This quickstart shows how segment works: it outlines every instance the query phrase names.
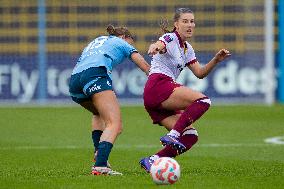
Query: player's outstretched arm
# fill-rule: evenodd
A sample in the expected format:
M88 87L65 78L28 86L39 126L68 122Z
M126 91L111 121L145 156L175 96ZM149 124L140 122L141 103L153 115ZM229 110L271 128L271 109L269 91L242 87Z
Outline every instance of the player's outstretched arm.
M165 45L162 41L158 41L154 43L149 46L148 53L150 55L154 55L158 53L158 52L162 52L164 50L165 46Z
M224 60L231 55L229 51L225 49L221 49L214 57L214 58L205 65L203 66L197 61L196 63L188 65L189 69L194 73L194 75L200 79L201 79L207 76L218 63Z
M143 57L143 56L136 52L135 52L131 54L131 58L134 63L144 72L145 72L146 75L150 74L149 73L150 66Z

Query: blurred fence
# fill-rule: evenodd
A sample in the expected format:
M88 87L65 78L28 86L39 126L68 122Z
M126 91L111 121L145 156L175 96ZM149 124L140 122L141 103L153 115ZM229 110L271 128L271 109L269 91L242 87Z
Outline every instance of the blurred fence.
M224 63L220 64L206 79L198 80L188 71L184 71L179 79L180 82L204 93L219 102L231 103L236 102L243 102L272 103L274 99L276 83L274 73L274 59L273 55L278 46L277 40L274 41L274 36L277 36L277 24L273 27L274 23L277 23L277 1L263 0L232 0L216 1L210 0L188 1L175 0L171 1L133 0L114 1L106 0L86 0L82 1L76 0L0 0L0 102L17 102L26 103L39 100L49 102L54 100L65 101L70 101L68 94L68 81L72 69L75 64L80 53L86 44L98 35L106 34L105 27L110 24L127 26L135 35L136 41L135 46L150 62L150 58L146 54L147 49L151 42L157 40L160 32L159 25L160 18L167 18L171 23L175 8L188 7L194 11L196 22L195 34L190 41L196 52L197 57L201 63L207 63L220 48L228 48L234 55ZM126 63L114 70L114 88L118 96L122 101L135 102L140 102L146 77L130 62L126 60Z

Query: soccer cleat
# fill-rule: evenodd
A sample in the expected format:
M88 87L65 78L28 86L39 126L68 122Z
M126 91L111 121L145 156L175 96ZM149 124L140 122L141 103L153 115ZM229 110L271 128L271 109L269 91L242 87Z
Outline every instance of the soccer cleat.
M99 176L97 175L107 175L112 176L123 175L122 173L115 171L107 167L94 167L93 165L91 173L93 175Z
M170 146L174 149L176 149L178 154L180 154L184 152L185 150L186 152L186 146L181 143L178 139L178 138L175 137L170 135L166 135L160 138L160 141L164 147L165 145Z
M143 169L145 169L149 174L150 170L150 169L155 160L159 158L157 155L152 155L154 156L151 156L144 158L139 161L139 163Z

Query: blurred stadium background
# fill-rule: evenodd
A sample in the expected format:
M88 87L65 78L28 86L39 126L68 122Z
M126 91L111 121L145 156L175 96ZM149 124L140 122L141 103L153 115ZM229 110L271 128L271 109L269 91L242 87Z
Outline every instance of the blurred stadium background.
M171 23L175 8L182 7L189 7L194 11L196 20L196 28L194 36L190 41L196 52L198 60L202 63L207 63L220 48L228 48L232 53L232 57L220 65L212 72L208 78L201 80L196 79L189 71L184 71L178 81L208 95L217 103L252 103L271 104L284 101L284 80L281 76L281 67L284 67L280 60L282 56L280 52L284 50L280 48L280 19L284 12L283 3L279 0L225 0L221 1L209 0L189 1L171 0L173 1L131 0L114 1L108 0L20 0L0 0L0 104L13 103L31 103L48 104L53 102L60 103L72 103L68 95L68 79L79 55L86 44L98 35L106 34L105 28L109 23L119 26L127 26L135 35L136 41L135 46L150 62L150 58L146 53L151 42L157 40L160 32L159 27L159 21L163 18L167 18ZM143 88L146 78L129 60L114 71L114 88L122 103L141 103Z
M157 40L160 32L158 23L162 17L171 21L176 7L189 7L195 12L196 24L195 34L190 41L200 62L205 63L210 60L220 48L228 48L232 53L232 57L217 66L208 77L202 80L196 79L190 72L184 70L178 81L210 96L213 103L222 106L214 106L195 125L199 133L199 143L189 152L177 158L183 170L181 179L173 188L225 188L252 189L284 188L284 138L283 134L284 106L275 104L284 102L284 0L170 0L166 1L138 0L0 0L0 118L0 188L27 188L31 189L60 188L76 189L105 188L157 188L146 173L139 166L138 162L141 158L151 154L160 149L159 137L166 131L162 128L152 126L150 118L142 105L142 95L146 76L128 60L113 72L115 90L122 104L135 103L139 106L121 107L124 131L115 144L110 159L113 168L126 174L121 178L107 177L103 179L89 175L93 154L90 127L91 115L71 101L68 95L68 81L72 70L83 48L95 37L106 33L105 29L108 24L127 26L136 37L135 47L150 61L150 57L146 53L151 42ZM230 106L226 104L243 104Z

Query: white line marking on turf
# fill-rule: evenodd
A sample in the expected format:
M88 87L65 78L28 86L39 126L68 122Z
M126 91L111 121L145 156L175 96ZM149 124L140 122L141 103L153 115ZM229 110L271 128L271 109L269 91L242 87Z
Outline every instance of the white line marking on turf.
M16 146L4 147L0 147L0 150L27 150L34 149L38 150L53 149L76 149L87 148L83 146L65 145L67 146Z
M56 149L92 149L91 147L85 146L68 145L64 146L9 146L11 147L5 146L0 147L0 150L37 150ZM217 144L197 144L196 147L212 148L225 147L253 147L280 146L274 143L266 143L260 144L262 143L256 144L236 143L237 144L231 143L233 144L219 144L215 143ZM113 146L118 149L132 149L130 148L137 149L158 148L162 147L160 146L162 145L127 145L120 144Z
M278 136L276 137L268 138L264 140L266 143L278 144L282 144L283 146L284 142L284 136Z

